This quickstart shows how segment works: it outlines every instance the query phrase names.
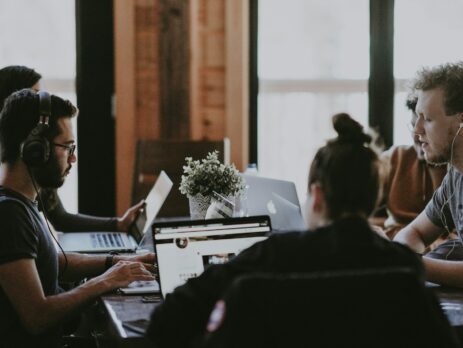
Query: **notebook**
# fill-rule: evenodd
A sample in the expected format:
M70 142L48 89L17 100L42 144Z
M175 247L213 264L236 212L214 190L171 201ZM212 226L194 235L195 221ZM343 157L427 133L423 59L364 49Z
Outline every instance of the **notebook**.
M134 252L142 241L145 234L151 231L150 227L168 195L173 185L173 183L164 171L161 172L149 193L145 201L146 205L144 209L139 215L128 233L114 232L90 232L62 233L57 237L64 251L71 252L98 253L103 253L111 251L126 252Z
M306 228L303 218L301 214L300 206L295 185L293 182L268 178L257 176L241 174L245 180L247 188L247 208L249 216L262 215L270 215L273 230L278 231L290 231L305 230Z
M184 284L188 279L199 276L210 265L225 263L245 249L258 242L266 239L271 231L271 225L269 216L256 216L252 217L246 217L159 223L153 223L152 228L153 238L158 265L160 290L163 297L174 290L177 286Z

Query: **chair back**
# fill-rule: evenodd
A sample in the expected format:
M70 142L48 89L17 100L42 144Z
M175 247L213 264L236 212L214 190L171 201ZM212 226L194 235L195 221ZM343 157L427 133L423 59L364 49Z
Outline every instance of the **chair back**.
M185 157L191 157L195 160L205 158L210 151L219 150L219 160L227 164L230 162L230 148L229 141L226 137L223 141L211 141L173 140L139 140L136 149L136 155L132 189L132 204L136 203L147 196L152 186L155 182L161 170L164 170L174 183L173 187L158 215L160 217L185 216L189 216L189 210L188 199L180 193L179 188L181 177L185 163Z
M233 284L224 297L225 307L224 316L217 318L217 312L212 320L219 321L218 328L206 336L205 347L334 347L459 347L456 337L437 301L412 270L399 268L386 270L344 271L312 274L273 275L261 274L240 277Z

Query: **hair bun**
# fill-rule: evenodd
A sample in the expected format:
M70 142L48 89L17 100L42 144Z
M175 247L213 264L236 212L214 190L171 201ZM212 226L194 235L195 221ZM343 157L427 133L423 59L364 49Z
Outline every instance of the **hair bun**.
M333 116L332 120L334 128L338 134L338 140L352 143L356 143L360 145L367 144L371 143L373 137L363 132L363 126L352 118L349 114L345 113L340 113Z

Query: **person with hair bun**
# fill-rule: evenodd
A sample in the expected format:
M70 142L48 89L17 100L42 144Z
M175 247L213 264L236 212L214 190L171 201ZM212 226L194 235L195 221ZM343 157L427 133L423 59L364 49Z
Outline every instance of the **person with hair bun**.
M293 232L272 235L267 240L253 245L225 264L210 266L198 277L175 289L153 312L147 335L160 347L185 347L197 339L204 333L210 314L216 303L235 279L241 275L259 272L270 273L314 272L338 270L382 269L396 266L413 268L420 279L424 279L424 272L419 258L408 248L397 243L391 242L375 233L369 224L368 219L376 207L381 185L381 163L375 150L371 144L372 138L364 132L362 126L346 113L333 116L333 124L338 136L319 149L311 165L308 180L308 189L307 220L309 230L304 232Z
M44 187L40 193L41 202L43 202L45 214L50 221L54 228L62 232L104 231L115 231L128 232L129 228L144 205L142 201L128 209L122 217L99 217L81 214L72 214L66 211L59 197L56 189ZM42 76L33 69L24 66L12 65L0 69L0 111L2 110L5 99L13 93L22 89L29 88L37 92L40 90L40 80Z

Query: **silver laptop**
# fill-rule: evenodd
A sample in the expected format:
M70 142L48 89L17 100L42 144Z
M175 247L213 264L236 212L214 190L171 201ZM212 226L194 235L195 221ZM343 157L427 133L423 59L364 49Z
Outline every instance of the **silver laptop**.
M201 220L158 223L152 224L152 231L159 272L159 281L162 297L171 292L178 286L181 285L191 278L199 276L209 265L225 263L243 250L255 243L266 239L271 230L271 224L268 216Z
M268 178L258 176L242 174L247 186L247 208L249 216L266 215L270 216L273 230L278 231L297 231L306 229L305 223L301 213L299 201L295 185L293 182Z
M90 232L62 233L57 237L64 251L71 252L96 253L103 253L111 251L128 252L134 252L142 241L146 233L150 233L150 228L172 187L173 183L164 171L162 171L145 200L146 204L145 208L137 218L136 222L130 229L129 233L113 232Z

